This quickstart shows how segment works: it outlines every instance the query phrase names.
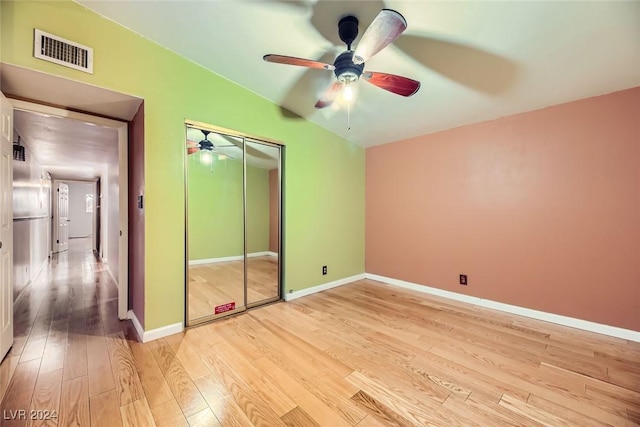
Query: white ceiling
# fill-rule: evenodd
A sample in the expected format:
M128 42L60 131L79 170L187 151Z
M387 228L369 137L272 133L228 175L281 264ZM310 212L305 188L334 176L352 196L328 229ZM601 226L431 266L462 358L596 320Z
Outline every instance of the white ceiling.
M335 1L331 0L265 1L108 1L78 0L81 4L282 106L282 115L296 121L302 116L362 146L370 146L632 87L640 85L640 2L476 1ZM331 62L344 48L337 35L337 21L345 14L354 14L360 19L360 36L382 7L401 12L408 22L408 30L391 45L367 62L365 70L398 74L422 81L421 90L411 98L400 97L361 81L355 104L350 111L351 131L347 130L347 108L315 110L313 106L319 95L333 77L332 72L268 63L261 60L264 54L273 53Z
M14 110L14 127L24 143L42 166L46 170L55 178L82 180L92 180L107 172L106 168L109 163L117 165L118 161L118 134L115 128L104 127L72 119L56 117L18 110ZM16 135L13 140L18 140Z
M282 106L282 115L289 120L299 120L301 116L365 147L624 89L640 85L640 2L584 2L380 1L302 1L109 1L79 0L84 5L146 37ZM366 70L400 74L423 82L420 91L410 99L397 96L362 81L350 114L351 130L347 131L347 109L314 110L313 106L318 96L334 77L331 72L263 62L262 55L273 53L331 62L344 48L337 35L337 22L343 15L354 14L360 21L360 35L384 6L401 12L410 24L403 35L367 63ZM54 176L69 179L93 179L104 172L105 160L118 153L114 130L76 121L17 111L15 125L23 140ZM0 86L5 93L129 121L140 106L141 99L3 63L0 69Z

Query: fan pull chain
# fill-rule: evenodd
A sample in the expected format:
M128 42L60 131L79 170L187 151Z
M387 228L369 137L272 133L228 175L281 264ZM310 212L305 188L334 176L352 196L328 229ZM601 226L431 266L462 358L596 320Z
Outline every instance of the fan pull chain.
M348 102L347 105L348 120L347 121L347 131L350 131L351 129L350 122L350 118L351 102Z

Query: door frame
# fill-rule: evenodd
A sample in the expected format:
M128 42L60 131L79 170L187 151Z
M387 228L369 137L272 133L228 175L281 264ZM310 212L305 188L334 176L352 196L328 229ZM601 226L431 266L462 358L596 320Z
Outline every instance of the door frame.
M0 363L14 344L14 323L13 318L14 302L13 288L13 209L12 205L13 183L13 158L8 151L6 155L8 159L7 170L0 170L5 173L4 178L0 175L0 184L6 198L0 211L0 231L3 227L6 241L0 242L0 255L0 273L4 278L0 277ZM13 142L13 108L11 102L0 91L0 161L2 161L2 147L8 148ZM4 196L0 190L0 197ZM0 240L4 236L0 233ZM4 114L5 108L8 114Z
M122 320L127 319L128 311L128 187L128 122L66 110L61 108L15 99L9 99L14 109L35 113L51 115L55 117L72 119L116 129L118 137L119 187L119 273L117 278L118 296L118 317Z
M94 210L92 216L92 249L97 252L100 257L103 258L97 250L96 245L97 240L101 231L100 226L98 222L97 201L99 195L97 189L99 178L91 180L56 178L58 179L52 179L51 196L52 205L55 206L54 199L54 192L58 183L64 183L68 184L72 183L91 184L94 198ZM52 228L50 248L50 251L53 251L55 234L53 230L55 226L55 211L53 206L50 223Z
M101 240L102 222L101 212L102 204L101 196L102 186L101 179L102 178L98 177L94 184L94 218L93 233L94 231L93 248L94 250L99 256L102 252L102 244Z

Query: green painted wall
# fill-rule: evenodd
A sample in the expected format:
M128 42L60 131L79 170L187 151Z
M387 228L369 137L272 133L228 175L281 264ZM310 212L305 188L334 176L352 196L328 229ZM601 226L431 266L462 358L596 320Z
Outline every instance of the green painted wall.
M278 106L233 83L194 64L71 1L52 2L10 1L2 0L1 5L1 53L3 62L60 76L140 97L145 99L145 181L146 185L145 240L145 326L148 330L184 321L185 223L185 180L184 119L191 119L284 141L286 145L284 191L285 206L284 219L285 291L302 289L364 272L364 149L349 142L305 120L284 117ZM91 75L32 58L33 28L37 28L95 48L94 74ZM329 265L329 275L321 276L321 265ZM255 66L262 66L258 58Z
M242 255L244 251L243 193L243 170L241 162L228 159L218 159L214 156L213 168L200 162L197 153L188 158L188 229L189 259L194 260L236 256ZM247 165L247 240L249 253L268 251L269 227L269 179L268 170L258 168Z

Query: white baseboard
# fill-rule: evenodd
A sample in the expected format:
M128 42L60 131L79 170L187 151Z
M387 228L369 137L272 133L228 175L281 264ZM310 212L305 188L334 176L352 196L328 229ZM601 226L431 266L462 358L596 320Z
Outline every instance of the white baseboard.
M256 257L270 256L270 252L268 251L261 251L263 252L249 253L248 252L247 257L251 258Z
M276 252L269 251L267 254L272 257L277 258L279 257L279 254Z
M198 265L215 263L242 260L244 259L244 256L240 255L241 256L235 256L215 258L205 259L189 260L189 265Z
M365 279L365 274L357 275L341 279L323 284L300 290L287 293L284 296L285 301L290 301L302 297L333 288L349 283L359 280Z
M640 331L635 331L570 317L502 303L477 297L466 295L418 284L368 273L365 273L365 278L420 292L442 297L475 305L548 322L628 340L636 342L640 342Z
M423 293L425 293L476 305L480 305L481 298L444 290L401 280L386 277L368 273L365 273L365 278L389 284Z
M127 317L131 320L133 324L137 334L140 341L144 343L165 337L171 335L182 332L184 328L182 323L177 323L173 324L147 331L144 330L141 325L135 314L132 310L129 310Z
M270 256L270 251L261 251L263 252L250 253L246 256L251 257L269 256Z
M189 260L189 265L198 265L216 263L234 261L243 260L245 256L241 255L236 256L225 257L205 259ZM267 251L261 251L263 252L248 253L247 256L248 258L267 256L271 256L272 253Z

